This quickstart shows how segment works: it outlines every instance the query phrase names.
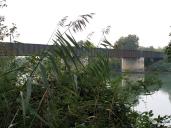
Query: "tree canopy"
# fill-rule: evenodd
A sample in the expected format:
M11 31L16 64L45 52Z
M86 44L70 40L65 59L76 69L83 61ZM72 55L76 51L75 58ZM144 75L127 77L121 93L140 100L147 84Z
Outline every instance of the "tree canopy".
M134 50L138 49L139 45L139 41L138 43L139 39L140 38L135 35L132 35L130 34L126 37L120 37L118 41L115 42L115 46L119 49L128 49L131 50L129 49Z
M166 48L165 51L165 52L167 55L168 61L171 62L171 41Z
M12 27L8 27L5 23L5 17L1 15L0 16L0 41L2 41L7 37L11 38L10 39L10 43L11 42L13 38L14 39L15 36L16 38L19 34L16 32L17 26L16 28L16 24L12 23ZM0 0L0 9L4 8L2 7L7 7L6 2L6 0Z

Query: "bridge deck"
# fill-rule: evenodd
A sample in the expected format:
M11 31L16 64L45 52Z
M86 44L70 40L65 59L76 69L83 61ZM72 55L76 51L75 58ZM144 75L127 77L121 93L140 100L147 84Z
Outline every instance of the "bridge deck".
M129 50L122 50L98 48L90 48L92 49L80 48L78 49L74 48L77 56L86 56L95 57L98 55L102 55L110 57L125 58L136 58L140 57L151 58L163 58L164 56L164 54L160 52L148 51ZM35 44L17 43L2 43L1 41L0 46L0 56L25 56L36 55L40 55L41 52L45 49L53 49L54 46L52 45Z

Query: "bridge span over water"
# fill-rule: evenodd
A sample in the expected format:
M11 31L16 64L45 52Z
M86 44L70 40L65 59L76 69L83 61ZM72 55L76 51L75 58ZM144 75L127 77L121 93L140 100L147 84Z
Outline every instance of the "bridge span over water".
M121 58L122 60L122 70L123 72L127 71L134 72L144 72L144 58L148 58L156 60L159 60L164 58L164 54L161 52L148 51L132 50L124 50L114 49L96 48L89 48L91 49L85 48L74 48L74 50L77 56L79 57L83 56L88 57L96 57L100 55L111 58ZM52 50L56 47L52 45L37 44L19 43L10 43L6 42L4 43L0 42L0 56L24 56L39 55L45 50Z

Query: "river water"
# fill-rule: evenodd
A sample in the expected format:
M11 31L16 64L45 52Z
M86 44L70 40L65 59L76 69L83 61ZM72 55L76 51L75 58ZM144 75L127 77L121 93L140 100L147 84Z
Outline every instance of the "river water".
M164 115L171 115L171 73L160 73L158 76L161 81L162 81L162 85L160 89L157 91L156 91L151 95L140 95L138 100L138 104L134 107L134 110L136 110L140 112L148 111L152 110L155 118L156 117L159 115L163 116ZM144 75L143 74L139 75L134 74L135 77L134 77L137 81L137 77L138 75L138 79L144 79ZM131 77L132 79L134 78L132 77Z

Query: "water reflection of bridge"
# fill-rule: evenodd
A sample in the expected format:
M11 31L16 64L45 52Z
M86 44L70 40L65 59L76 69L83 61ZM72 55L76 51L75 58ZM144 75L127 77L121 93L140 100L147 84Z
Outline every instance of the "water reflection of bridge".
M121 50L113 49L95 48L90 48L90 49L80 47L82 48L73 48L75 52L77 57L84 56L90 58L96 57L99 55L101 55L105 57L114 58L121 58L122 60L122 71L124 72L128 71L133 72L144 72L144 58L148 58L152 59L157 60L163 59L164 56L163 53L159 52L149 51L129 50ZM21 56L40 55L45 49L48 50L53 50L55 47L52 45L35 44L17 43L2 43L1 41L0 46L0 55L3 56Z
M122 86L126 86L130 81L132 84L137 82L138 81L144 81L145 75L144 73L130 73L125 75L124 74L122 81Z

